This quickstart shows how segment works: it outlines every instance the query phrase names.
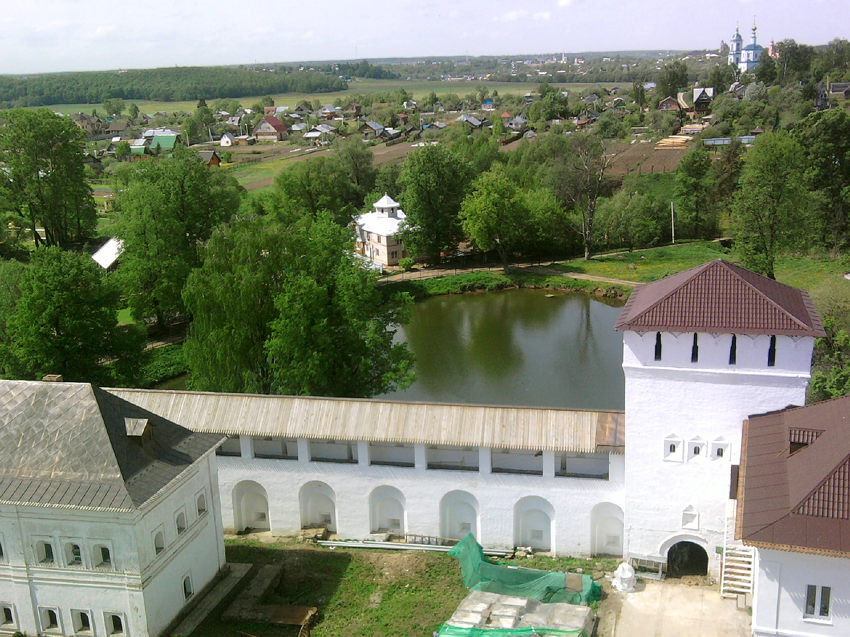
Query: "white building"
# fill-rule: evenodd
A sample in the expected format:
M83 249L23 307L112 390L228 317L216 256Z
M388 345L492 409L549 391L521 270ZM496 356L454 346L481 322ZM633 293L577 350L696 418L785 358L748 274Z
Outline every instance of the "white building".
M159 636L217 575L225 563L214 451L222 437L191 432L89 384L0 381L0 635L20 631L30 635L96 635Z
M624 331L625 414L627 419L625 466L625 554L699 572L719 574L729 506L731 466L740 463L741 424L748 415L804 404L814 338L825 334L807 294L724 261L717 260L638 288L631 296L615 328Z
M356 249L358 253L362 254L376 263L386 266L397 265L400 259L407 256L401 241L396 237L401 223L405 218L405 214L400 208L400 204L386 194L374 204L375 210L361 215L355 219Z
M757 562L753 609L753 634L759 636L850 635L850 581L847 576L850 560L850 493L847 486L850 473L850 396L750 418L745 424L739 488L739 535L746 544L756 548Z
M754 71L758 64L759 59L763 50L762 46L757 44L757 36L756 38L757 27L753 23L751 42L749 45L743 46L743 40L738 28L736 26L736 31L732 39L728 55L728 64L736 68L739 73L749 73Z

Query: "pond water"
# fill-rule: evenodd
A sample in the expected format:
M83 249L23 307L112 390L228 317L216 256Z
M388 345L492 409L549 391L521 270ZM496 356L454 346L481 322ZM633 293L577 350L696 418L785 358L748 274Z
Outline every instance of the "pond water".
M624 405L624 382L621 368L623 336L612 329L621 309L580 294L557 293L547 298L546 290L512 290L502 292L432 297L416 304L409 322L400 331L399 337L408 342L416 357L417 380L408 389L383 395L387 398L418 401L564 407L591 409L622 409Z

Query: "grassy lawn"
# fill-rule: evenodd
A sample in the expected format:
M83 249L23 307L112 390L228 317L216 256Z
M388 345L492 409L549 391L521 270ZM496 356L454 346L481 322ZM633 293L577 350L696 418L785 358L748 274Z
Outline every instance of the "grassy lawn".
M282 581L265 602L317 606L320 612L311 634L316 637L391 635L395 637L431 635L448 618L468 592L464 587L456 560L444 553L409 551L349 550L330 550L289 541L268 545L239 539L226 541L227 561L259 564L280 563L284 565ZM296 636L297 630L288 631L260 624L235 623L226 625L218 618L231 600L227 600L200 625L192 637L232 637L240 630L261 637ZM613 571L618 560L535 557L514 562L525 567L564 571L581 567L586 573L599 566L602 570Z

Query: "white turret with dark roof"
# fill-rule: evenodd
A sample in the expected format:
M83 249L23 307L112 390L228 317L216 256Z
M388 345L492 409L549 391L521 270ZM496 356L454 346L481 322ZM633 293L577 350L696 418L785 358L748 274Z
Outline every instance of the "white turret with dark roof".
M825 334L807 293L773 281L731 263L717 260L636 289L623 310L616 328L623 331L626 428L626 553L669 563L680 548L707 559L709 572L718 573L724 536L731 466L740 462L741 422L751 414L804 404L814 338Z

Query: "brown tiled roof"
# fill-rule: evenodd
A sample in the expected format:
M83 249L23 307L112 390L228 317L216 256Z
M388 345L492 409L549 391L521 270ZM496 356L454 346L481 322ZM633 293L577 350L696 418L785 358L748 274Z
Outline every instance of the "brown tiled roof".
M775 281L734 264L718 259L638 288L632 293L614 329L637 331L675 331L804 336L824 336L825 332L807 292Z
M141 506L217 444L222 436L195 433L89 384L21 381L0 381L0 503L39 506L51 506L128 511ZM145 420L152 429L151 439L143 444L128 433L127 420Z
M278 132L286 132L287 130L286 126L276 117L271 115L265 115L262 119L267 122Z
M782 411L751 417L745 423L739 495L741 537L745 544L834 555L850 554L850 397L843 397L805 407L790 408ZM791 442L806 445L791 453Z

